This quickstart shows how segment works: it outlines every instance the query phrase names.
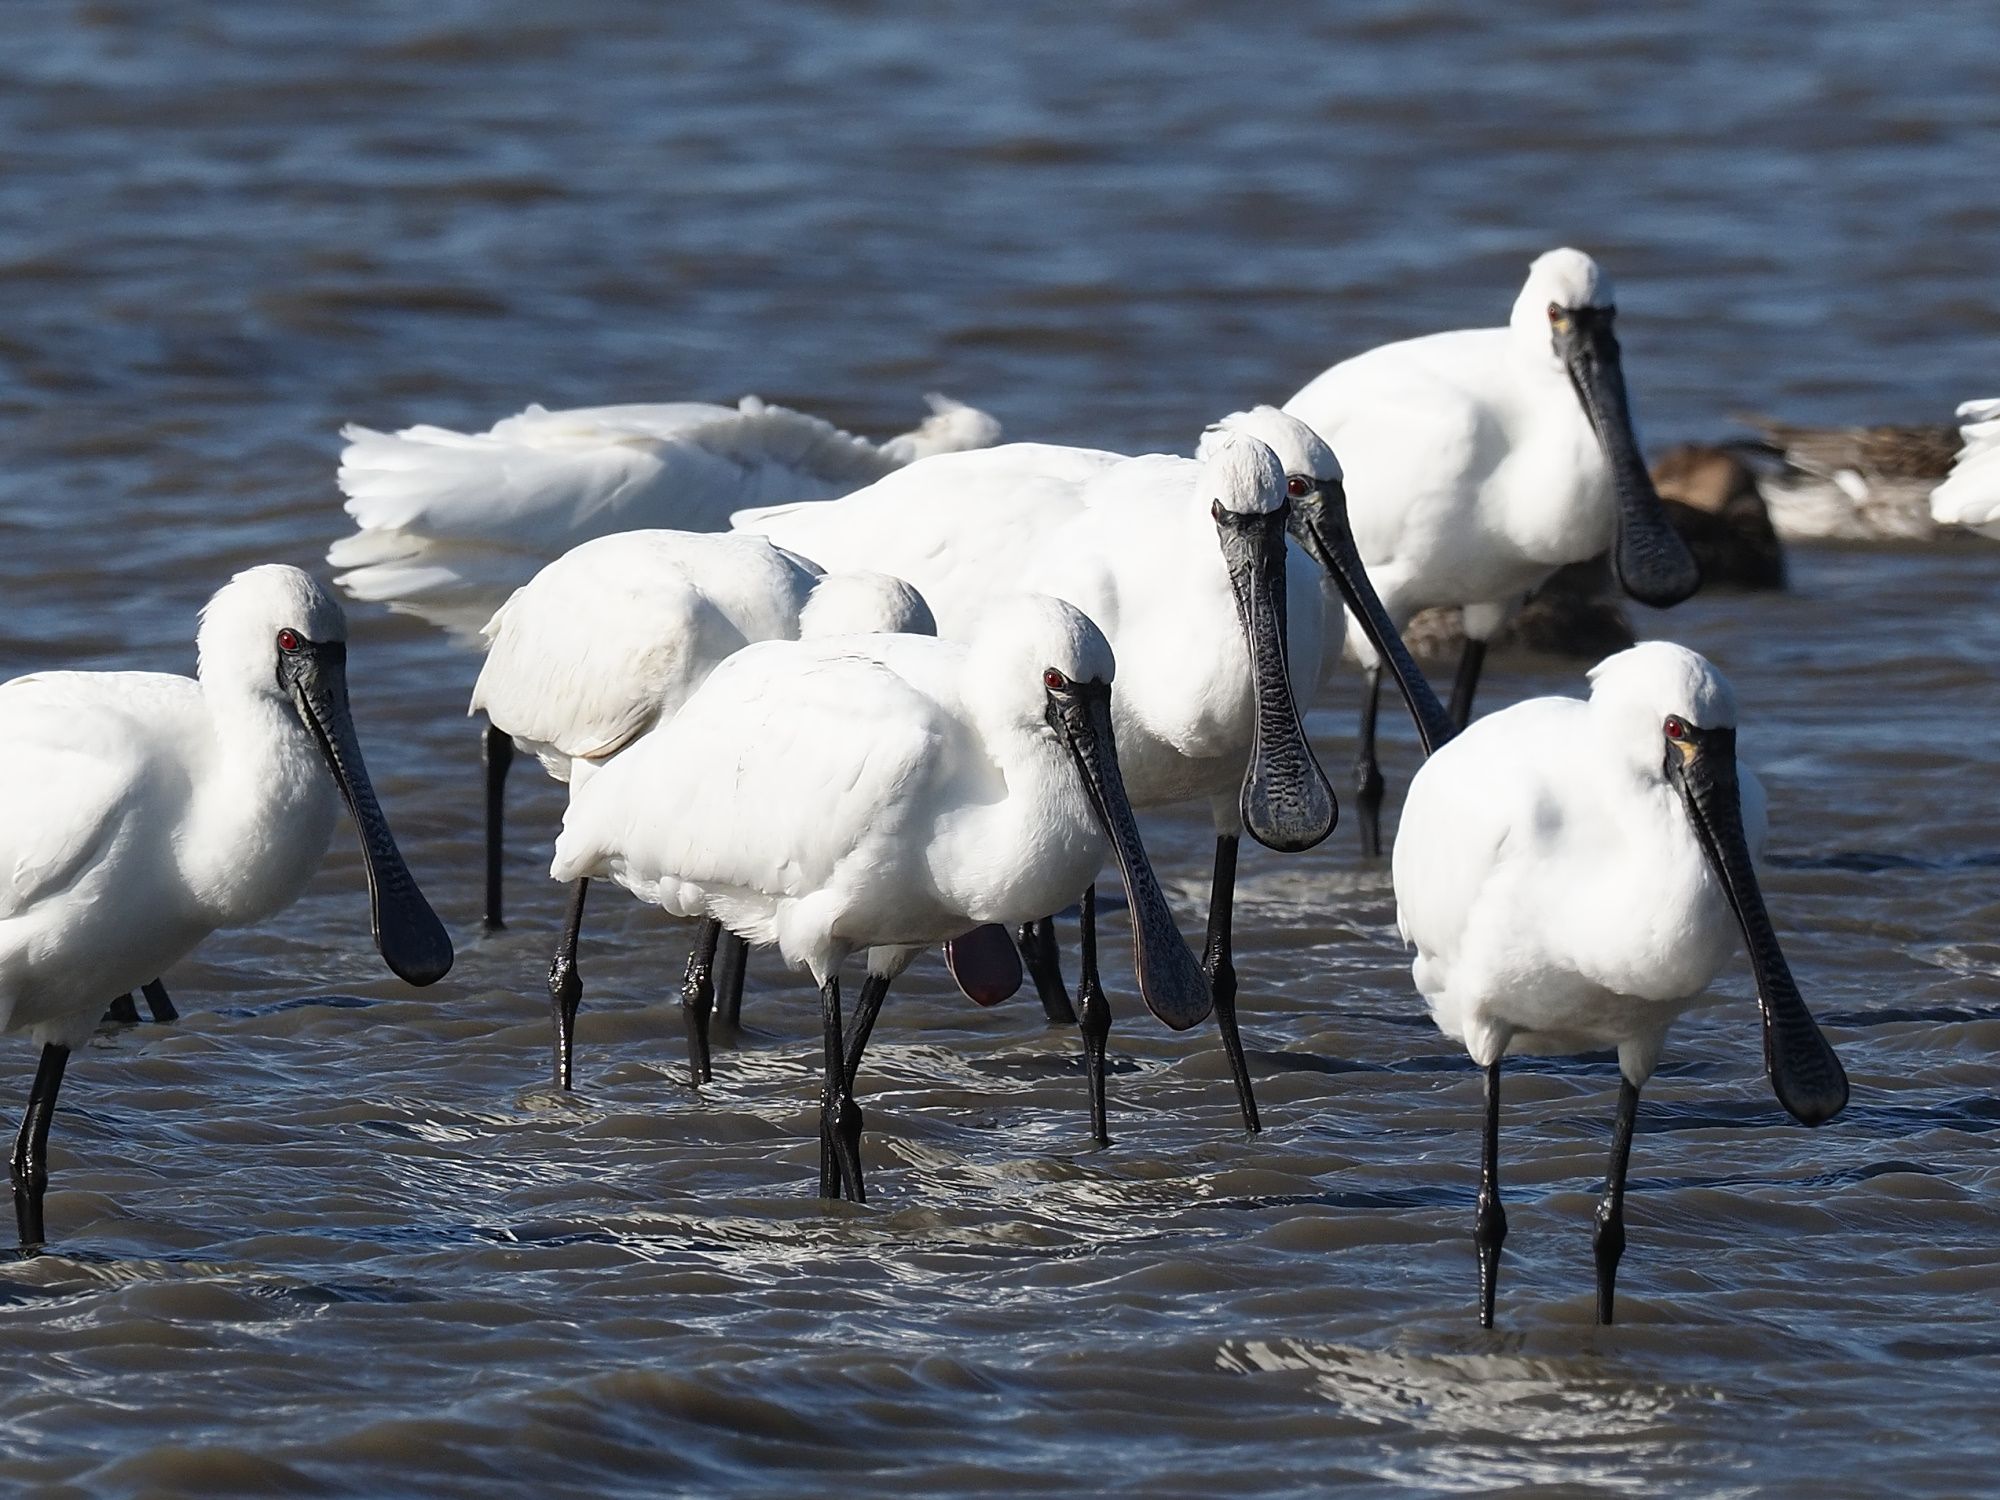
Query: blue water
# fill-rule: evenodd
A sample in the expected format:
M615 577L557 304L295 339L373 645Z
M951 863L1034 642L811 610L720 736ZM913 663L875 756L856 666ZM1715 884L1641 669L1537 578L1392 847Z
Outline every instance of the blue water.
M1992 1489L2000 1348L1997 1046L1996 551L1800 553L1791 595L1707 600L1640 622L1709 650L1734 676L1775 810L1769 892L1795 968L1856 1078L1854 1108L1817 1134L1786 1125L1761 1081L1745 973L1679 1032L1641 1114L1619 1328L1589 1327L1587 1227L1615 1085L1601 1062L1511 1072L1505 1143L1512 1224L1499 1333L1476 1329L1469 1246L1478 1082L1412 995L1384 874L1357 861L1346 831L1303 859L1247 854L1238 924L1246 1029L1271 1129L1244 1139L1213 1040L1169 1038L1120 1005L1111 1152L1086 1150L1073 1040L1020 1006L973 1015L928 965L891 1002L865 1090L875 1207L828 1211L811 1201L814 1010L773 966L753 975L748 1033L699 1103L678 1080L678 932L610 897L584 953L583 1092L564 1102L546 1089L543 979L558 897L538 876L558 801L520 770L512 931L476 940L476 740L461 714L471 663L411 622L355 612L356 710L391 818L464 951L447 986L419 997L380 972L344 844L305 900L267 929L217 938L169 976L187 1020L110 1036L76 1061L55 1132L50 1254L0 1275L0 1477L75 1493L1062 1493L1969 1494ZM880 436L909 426L930 388L981 404L1021 437L1185 451L1203 424L1381 340L1502 319L1530 257L1557 242L1589 248L1615 276L1632 398L1648 442L1721 435L1741 411L1811 422L1933 420L1996 386L2000 33L1987 6L1470 4L730 5L9 0L0 72L0 665L189 665L194 609L238 565L316 561L342 524L331 475L341 423L483 425L524 405L764 395ZM1208 871L1201 818L1148 821L1168 888L1191 926ZM1575 664L1498 661L1482 702L1581 686ZM1334 699L1311 722L1329 768L1346 764L1353 703Z

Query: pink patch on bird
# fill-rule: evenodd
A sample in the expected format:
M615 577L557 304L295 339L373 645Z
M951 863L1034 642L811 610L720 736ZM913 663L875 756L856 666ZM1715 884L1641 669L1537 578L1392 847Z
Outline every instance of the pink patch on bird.
M955 981L966 996L982 1006L992 1006L1010 998L1022 987L1023 969L1018 951L1009 932L1000 925L986 924L944 944L945 960Z

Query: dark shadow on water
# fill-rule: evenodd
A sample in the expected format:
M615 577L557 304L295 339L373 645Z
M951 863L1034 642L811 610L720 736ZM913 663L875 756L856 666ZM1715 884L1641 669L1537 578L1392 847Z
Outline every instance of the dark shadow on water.
M212 1013L233 1018L250 1018L306 1008L361 1009L372 1008L381 1002L374 999L342 994L296 997L266 1005L216 1007Z

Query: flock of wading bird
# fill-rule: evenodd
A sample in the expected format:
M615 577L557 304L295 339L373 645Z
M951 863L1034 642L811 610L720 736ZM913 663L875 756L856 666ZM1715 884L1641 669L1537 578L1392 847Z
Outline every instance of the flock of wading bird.
M919 953L939 944L961 989L990 1005L1032 980L1049 1017L1081 1028L1094 1137L1106 1142L1105 1057L1111 1014L1097 971L1095 881L1109 856L1126 886L1139 994L1175 1030L1215 1016L1248 1129L1259 1119L1237 1023L1230 916L1240 833L1280 852L1310 849L1333 829L1336 799L1301 730L1300 705L1339 683L1350 650L1364 673L1356 798L1364 852L1379 853L1378 695L1386 666L1424 744L1392 853L1399 921L1433 1018L1485 1071L1484 1144L1476 1217L1481 1319L1490 1325L1505 1220L1496 1161L1504 1056L1615 1048L1622 1078L1595 1244L1598 1318L1610 1320L1635 1107L1670 1028L1743 941L1755 971L1770 1084L1789 1113L1814 1126L1843 1109L1848 1083L1794 985L1754 876L1765 798L1735 757L1736 706L1727 681L1693 650L1649 641L1596 666L1588 699L1539 698L1468 723L1487 639L1558 566L1607 553L1626 593L1660 607L1694 594L1699 570L1665 515L1632 433L1608 280L1586 254L1560 248L1535 260L1506 325L1391 343L1329 368L1287 402L1222 417L1189 458L998 442L991 418L944 400L916 431L877 447L809 416L755 402L526 411L483 433L349 430L339 478L357 529L329 552L350 595L416 613L486 648L471 706L486 715L487 924L500 926L502 789L517 746L570 789L551 874L573 889L550 975L556 1083L570 1087L586 889L603 879L698 925L682 998L693 1080L710 1077L710 1011L738 1012L747 944L772 945L820 986L824 1031L820 1193L864 1200L856 1078L888 987ZM294 901L323 856L344 799L363 844L376 943L389 969L415 986L445 977L453 945L403 862L371 788L346 699L346 621L332 596L299 569L263 565L232 578L201 613L197 674L40 672L0 686L4 1024L43 1045L11 1166L22 1243L42 1243L47 1134L69 1051L141 987L161 1020L173 1015L158 976L215 929L253 924ZM1196 801L1209 805L1216 847L1205 946L1191 953L1154 878L1133 811ZM2000 517L2000 421L1978 410L1939 512L1972 524ZM1461 606L1466 644L1447 710L1400 639L1416 611ZM1081 898L1080 963L1073 1007L1050 918ZM858 1005L843 1016L838 972L855 949L867 950Z

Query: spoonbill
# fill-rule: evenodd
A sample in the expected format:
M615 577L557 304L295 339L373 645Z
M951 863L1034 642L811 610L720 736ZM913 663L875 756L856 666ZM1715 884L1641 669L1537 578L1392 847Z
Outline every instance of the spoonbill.
M730 512L748 506L844 494L926 454L987 446L999 441L999 424L984 412L933 394L931 416L913 430L877 446L810 415L745 397L736 408L702 403L633 404L550 412L536 404L477 435L422 424L391 434L348 425L337 479L357 531L332 543L327 556L339 586L355 598L414 614L470 645L511 592L542 566L585 540L639 528L726 531ZM503 928L500 863L502 790L514 756L511 738L489 726L483 738L487 836L486 929Z
M826 1064L821 1104L822 1196L865 1200L858 1150L862 1119L852 1096L853 1073L888 986L918 952L984 924L1017 924L1054 909L1094 879L1109 850L1118 859L1133 914L1135 970L1145 1003L1176 1030L1196 1025L1210 1011L1209 983L1178 933L1143 850L1125 790L1113 716L1113 649L1083 613L1052 597L1024 594L990 608L966 645L906 634L753 643L718 666L671 719L574 788L550 873L563 882L607 877L674 914L710 918L810 971L821 992ZM845 1042L837 970L854 949L870 950L851 1043Z
M1536 698L1482 719L1428 760L1414 777L1391 858L1399 927L1417 952L1412 975L1441 1031L1462 1042L1485 1074L1484 1146L1476 1229L1482 1326L1492 1327L1498 1258L1507 1227L1497 1177L1501 1061L1505 1054L1617 1049L1621 1080L1606 1183L1594 1234L1598 1322L1611 1322L1615 1273L1624 1247L1623 1193L1640 1089L1655 1069L1669 1029L1727 963L1740 934L1755 973L1769 1081L1780 1104L1803 1124L1819 1125L1840 1112L1849 1097L1844 1071L1804 1004L1784 958L1755 876L1753 861L1765 833L1767 804L1755 775L1737 764L1735 696L1722 674L1698 654L1667 642L1646 642L1606 659L1590 672L1590 698Z
M1667 519L1640 454L1627 405L1610 280L1587 254L1565 247L1534 260L1505 328L1452 331L1385 345L1334 365L1296 392L1283 409L1313 427L1342 458L1354 537L1384 611L1399 631L1424 607L1463 606L1465 641L1451 697L1452 722L1466 724L1489 639L1524 597L1561 566L1612 550L1616 575L1629 596L1660 608L1692 596L1699 583L1698 567ZM1363 852L1377 855L1383 783L1373 742L1379 671L1372 634L1350 628L1349 639L1367 674L1355 781ZM1327 670L1334 670L1340 613L1329 598Z
M489 650L469 707L537 758L553 778L574 787L677 710L720 662L752 641L875 631L935 632L923 599L907 583L876 573L827 575L757 536L647 530L615 534L581 544L542 569L501 606L484 628ZM575 958L587 886L580 881L571 893L568 917L549 980L554 1030L554 1079L559 1088L571 1088L573 1033L582 990ZM709 1079L708 1023L714 995L708 963L692 965L682 996L692 1078L698 1084ZM740 986L741 954L725 967ZM697 950L712 952L718 935L706 933Z
M1204 964L1245 1125L1260 1128L1236 1017L1230 917L1240 830L1278 851L1306 850L1328 835L1336 815L1332 792L1306 744L1293 697L1292 682L1317 680L1320 602L1314 568L1286 548L1288 528L1323 566L1388 658L1429 737L1447 733L1439 706L1373 596L1347 526L1338 466L1327 446L1299 421L1266 407L1230 417L1204 437L1198 459L1026 444L928 458L840 500L740 512L735 523L831 567L881 567L923 591L945 635L967 639L1011 591L1035 590L1069 601L1101 627L1120 656L1122 684L1113 701L1122 764L1135 807L1209 801L1217 841ZM1108 1141L1103 1090L1110 1012L1100 992L1087 985L1079 993L1096 1140ZM1024 936L1024 949L1053 1017L1067 1012L1043 927Z
M1948 477L1931 494L1932 515L1938 523L1963 525L1988 536L2000 538L2000 398L1968 401L1957 408L1962 444Z
M106 995L127 993L158 975L216 930L261 922L295 901L324 857L343 798L361 836L376 944L390 970L413 985L433 984L452 966L452 943L404 865L368 778L347 703L345 622L339 606L310 576L294 568L267 564L238 574L212 597L200 616L197 678L142 672L39 672L0 684L0 867L13 872L0 897L0 1030L29 1033L43 1048L10 1165L21 1241L30 1246L42 1241L47 1137L69 1054L98 1023Z

